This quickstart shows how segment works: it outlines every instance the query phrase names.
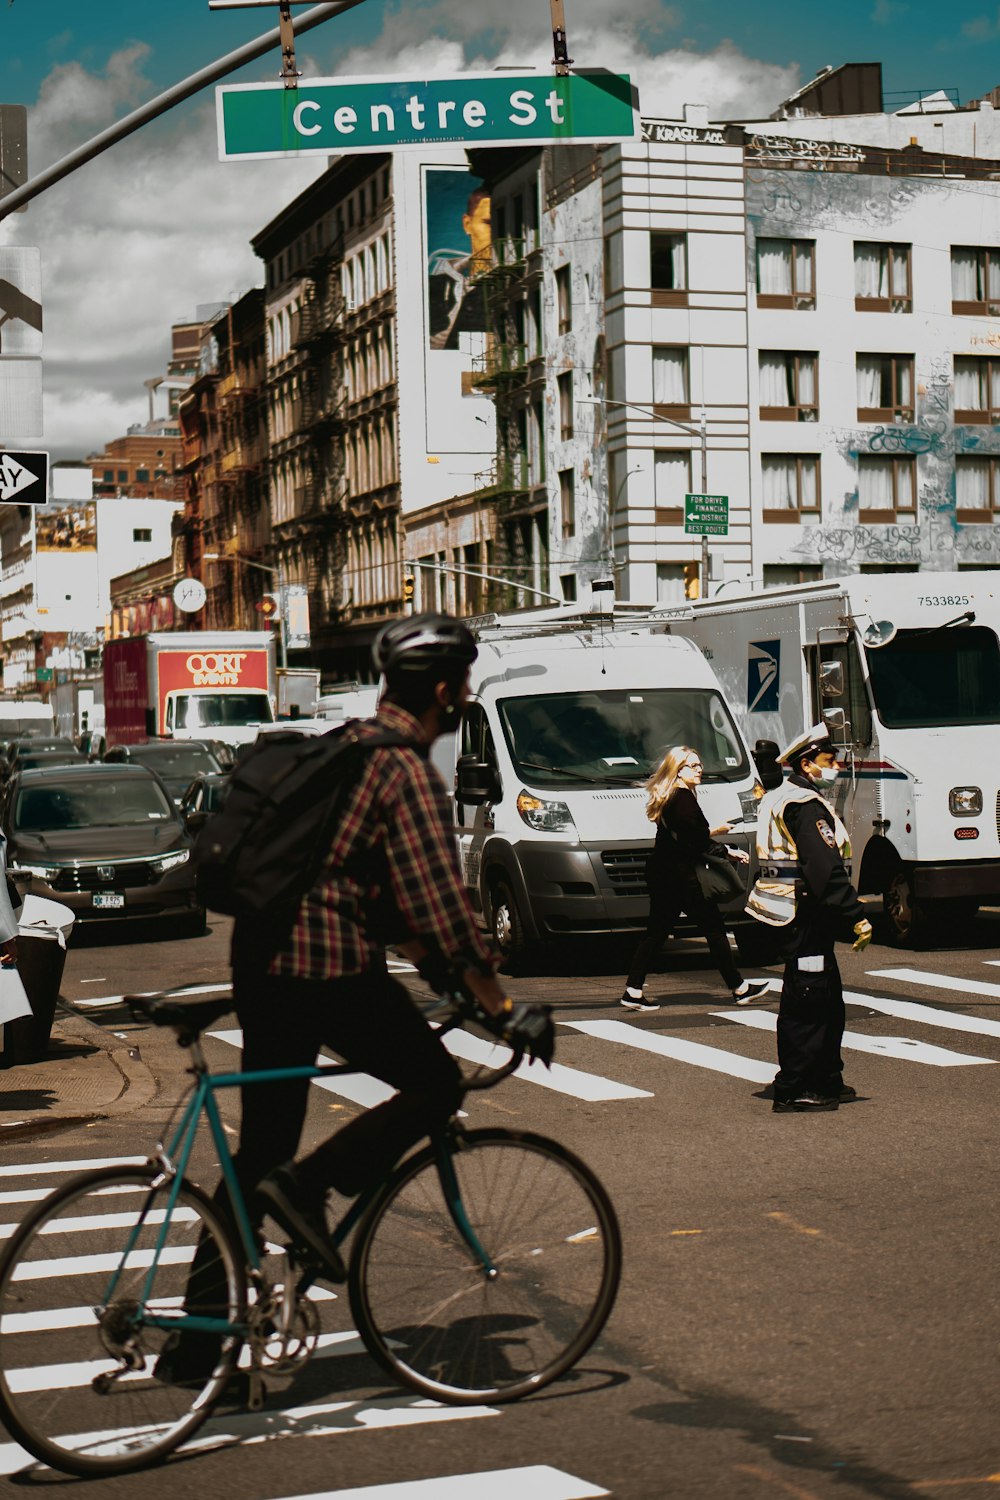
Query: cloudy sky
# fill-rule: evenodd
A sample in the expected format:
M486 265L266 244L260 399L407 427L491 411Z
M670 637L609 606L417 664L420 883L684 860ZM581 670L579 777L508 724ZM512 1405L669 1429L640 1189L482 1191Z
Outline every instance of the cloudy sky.
M147 417L143 380L164 371L171 323L193 316L196 306L235 298L263 280L248 239L323 169L323 161L218 163L212 91L201 94L56 186L19 214L0 222L0 244L40 246L43 270L45 446L58 457L83 457ZM821 66L855 60L882 60L887 91L955 87L964 100L1000 84L988 60L1000 35L1000 4L966 0L958 28L948 7L925 0L841 0L837 7L789 6L786 0L712 0L632 0L624 7L601 0L566 0L567 29L574 61L631 72L647 115L676 116L684 102L708 103L713 118L769 111ZM29 106L29 172L33 176L150 97L274 25L277 9L210 12L205 0L0 0L0 49L4 58L4 101ZM366 0L308 35L300 44L300 65L308 76L395 74L414 78L502 64L546 66L552 57L547 0L507 0L501 7L482 0ZM277 76L277 54L252 65L232 81L260 81ZM0 432L0 444L17 447L19 435Z

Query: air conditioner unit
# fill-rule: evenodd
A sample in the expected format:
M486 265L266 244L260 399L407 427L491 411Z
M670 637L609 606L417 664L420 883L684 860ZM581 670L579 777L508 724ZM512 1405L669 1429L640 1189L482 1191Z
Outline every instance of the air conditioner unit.
M909 299L891 299L891 311L895 313L904 313L910 311L910 304Z

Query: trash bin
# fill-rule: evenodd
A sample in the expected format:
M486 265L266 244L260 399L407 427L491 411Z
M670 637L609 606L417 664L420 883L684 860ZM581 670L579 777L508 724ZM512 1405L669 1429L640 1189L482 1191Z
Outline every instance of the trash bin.
M33 1015L7 1023L3 1028L3 1061L8 1066L42 1061L47 1053L66 956L66 948L74 923L74 913L63 904L29 894L25 898L19 917L18 936L18 969Z

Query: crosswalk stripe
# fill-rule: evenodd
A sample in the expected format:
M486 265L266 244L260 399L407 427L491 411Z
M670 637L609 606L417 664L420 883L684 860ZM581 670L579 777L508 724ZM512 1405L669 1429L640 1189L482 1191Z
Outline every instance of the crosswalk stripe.
M366 1108L370 1108L391 1098L396 1091L380 1081L363 1074L352 1074L312 1080L317 1086ZM242 1047L242 1031L238 1029L208 1032L213 1038L238 1048ZM316 1061L320 1063L330 1060L320 1055Z
M869 972L871 977L885 978L958 992L967 995L979 995L991 998L1000 998L1000 984L966 978L961 978L910 968L889 968Z
M861 992L845 991L845 1000L897 1018L914 1021L931 1026L987 1036L1000 1037L1000 1021L970 1016L956 1011L938 1009L916 1002L875 997Z
M843 1049L885 1056L941 1067L952 1067L982 1065L994 1065L995 1060L955 1052L923 1042L905 1038L871 1036L845 1031L842 1042ZM768 1010L745 1011L741 1010L713 1012L717 1017L759 1030L775 1031L778 1017Z
M717 1048L711 1047L682 1038L657 1034L627 1023L609 1020L560 1023L588 1035L717 1072L759 1083L771 1083L775 1070L774 1063L765 1063Z
M115 1166L143 1165L149 1159L145 1156L121 1156L113 1157L68 1160L52 1162L39 1162L23 1164L0 1166L0 1177L9 1176L22 1176L51 1175L61 1173L69 1173Z
M215 994L223 995L231 992L232 987L230 981L182 987L170 992L172 996L189 996ZM121 1003L125 997L123 993L110 995L78 997L70 1002L74 1008L88 1009L105 1007ZM161 993L160 989L146 992L130 991L129 993L145 998Z
M48 1261L20 1262L11 1279L17 1281L52 1279L74 1275L104 1274L116 1271L121 1264L121 1249L111 1252L61 1258ZM164 1246L158 1253L158 1263L162 1265L176 1265L188 1263L194 1257L195 1245L182 1246ZM147 1267L153 1264L154 1248L132 1251L128 1259L128 1267L133 1270Z
M131 1228L137 1223L140 1210L122 1213L81 1216L75 1218L53 1219L43 1226L41 1234L83 1233L106 1228ZM200 1217L196 1210L176 1205L171 1215L171 1222L192 1222ZM152 1209L145 1214L144 1223L148 1225L165 1223L167 1209ZM18 1227L18 1223L0 1224L0 1240L11 1238Z
M497 1409L486 1406L444 1407L429 1401L417 1399L401 1402L392 1397L370 1400L323 1403L275 1411L266 1408L259 1413L235 1413L209 1419L199 1434L178 1451L192 1452L207 1448L270 1442L279 1437L307 1436L318 1437L428 1423L475 1419L501 1415ZM17 1443L0 1444L0 1476L10 1476L36 1466L36 1461ZM145 1429L120 1429L115 1432L76 1434L63 1440L67 1447L81 1448L116 1438L126 1438L133 1432Z
M50 1184L42 1188L22 1189L6 1192L0 1192L0 1207L10 1204L38 1202L48 1198L54 1190ZM143 1186L138 1183L134 1185L109 1187L95 1192L93 1196L100 1197L135 1193L143 1191Z
M473 1494L477 1500L510 1500L515 1494L526 1500L594 1500L611 1492L547 1465L534 1465L520 1468L460 1474L325 1492L319 1494L293 1497L293 1500L466 1500Z

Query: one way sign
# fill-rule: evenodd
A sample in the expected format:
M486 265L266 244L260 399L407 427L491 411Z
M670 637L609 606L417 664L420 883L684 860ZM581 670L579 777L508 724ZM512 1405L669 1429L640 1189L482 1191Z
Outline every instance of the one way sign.
M48 468L49 456L47 452L14 452L0 450L0 503L35 504L44 505L48 498Z

